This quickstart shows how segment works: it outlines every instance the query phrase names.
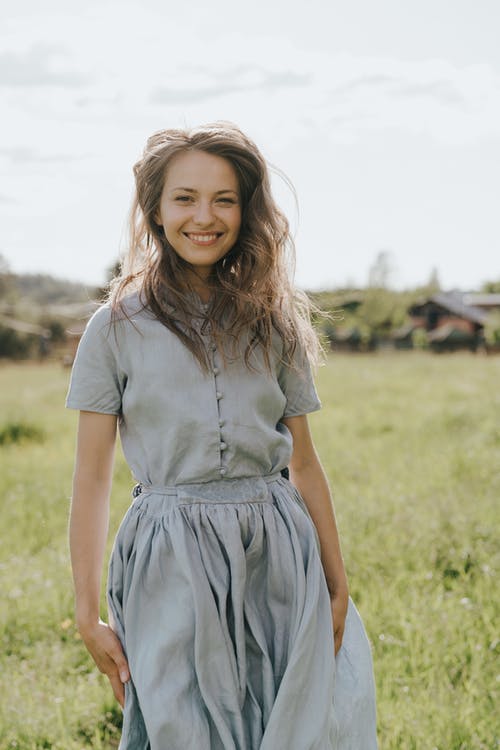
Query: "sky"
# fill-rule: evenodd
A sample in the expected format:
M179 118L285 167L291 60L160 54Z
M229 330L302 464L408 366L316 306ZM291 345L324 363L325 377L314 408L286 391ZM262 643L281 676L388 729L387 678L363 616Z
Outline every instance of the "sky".
M478 289L485 280L500 280L500 3L496 0L348 0L256 0L223 4L194 0L184 3L167 0L89 0L78 4L71 0L15 0L0 9L0 252L14 272L46 272L61 278L99 285L125 245L127 215L133 192L132 168L150 134L165 127L188 127L220 119L233 121L253 138L269 162L284 171L295 187L298 204L282 179L273 176L275 196L291 220L297 249L296 284L311 290L365 284L378 253L389 253L391 286L404 289L426 283L435 271L443 288Z

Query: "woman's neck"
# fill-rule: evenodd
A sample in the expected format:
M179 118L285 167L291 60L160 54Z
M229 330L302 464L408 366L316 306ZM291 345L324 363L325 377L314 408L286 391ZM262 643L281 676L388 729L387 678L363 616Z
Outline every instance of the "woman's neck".
M200 299L203 304L209 302L213 291L210 283L208 273L206 276L199 273L190 273L188 279L188 286Z

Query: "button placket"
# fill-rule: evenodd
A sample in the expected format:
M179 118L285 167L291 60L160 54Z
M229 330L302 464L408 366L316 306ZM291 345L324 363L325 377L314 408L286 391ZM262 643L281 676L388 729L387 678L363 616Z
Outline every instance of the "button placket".
M219 439L219 457L220 461L219 468L219 473L222 478L227 474L227 468L223 463L223 458L224 452L227 448L227 444L224 439L221 428L223 427L224 423L221 412L221 402L223 398L223 394L221 387L219 375L220 375L220 369L217 363L217 346L213 341L210 346L212 353L212 372L214 379L215 392L218 415Z

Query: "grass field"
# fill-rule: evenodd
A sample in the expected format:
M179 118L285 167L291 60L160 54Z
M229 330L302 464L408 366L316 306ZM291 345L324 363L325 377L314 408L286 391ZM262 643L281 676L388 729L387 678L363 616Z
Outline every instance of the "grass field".
M332 484L352 594L362 614L373 646L378 698L380 750L491 750L500 747L499 677L499 602L497 578L499 566L498 502L500 497L500 359L469 355L394 354L335 356L318 372L318 385L324 409L310 418L317 446ZM120 712L104 679L91 664L75 629L66 531L77 415L62 408L69 372L49 364L0 366L0 478L2 498L0 553L1 610L0 615L0 748L71 750L118 747ZM129 500L131 477L119 456L112 501L112 531L116 528Z

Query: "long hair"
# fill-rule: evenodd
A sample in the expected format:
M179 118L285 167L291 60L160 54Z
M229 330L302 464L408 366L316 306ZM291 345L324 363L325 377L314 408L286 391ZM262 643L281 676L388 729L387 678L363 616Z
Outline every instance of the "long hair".
M316 361L319 349L318 339L310 322L311 306L307 296L292 287L295 253L287 219L273 200L267 164L255 144L232 123L218 122L189 130L167 129L154 133L148 140L141 159L133 167L136 189L130 214L128 251L122 264L120 274L111 282L109 296L113 309L125 311L123 300L130 292L139 291L145 306L188 347L204 370L210 366L202 334L208 325L218 348L226 361L229 340L236 344L244 338L246 344L244 355L247 367L254 347L262 346L267 367L275 331L283 342L281 356L290 363L297 345L301 346L312 361ZM241 209L241 226L236 243L227 254L215 264L208 282L212 295L207 313L194 312L188 271L192 267L177 254L166 238L163 228L155 221L169 164L178 153L197 150L227 159L234 169L238 180ZM197 315L203 318L201 329L193 320Z

